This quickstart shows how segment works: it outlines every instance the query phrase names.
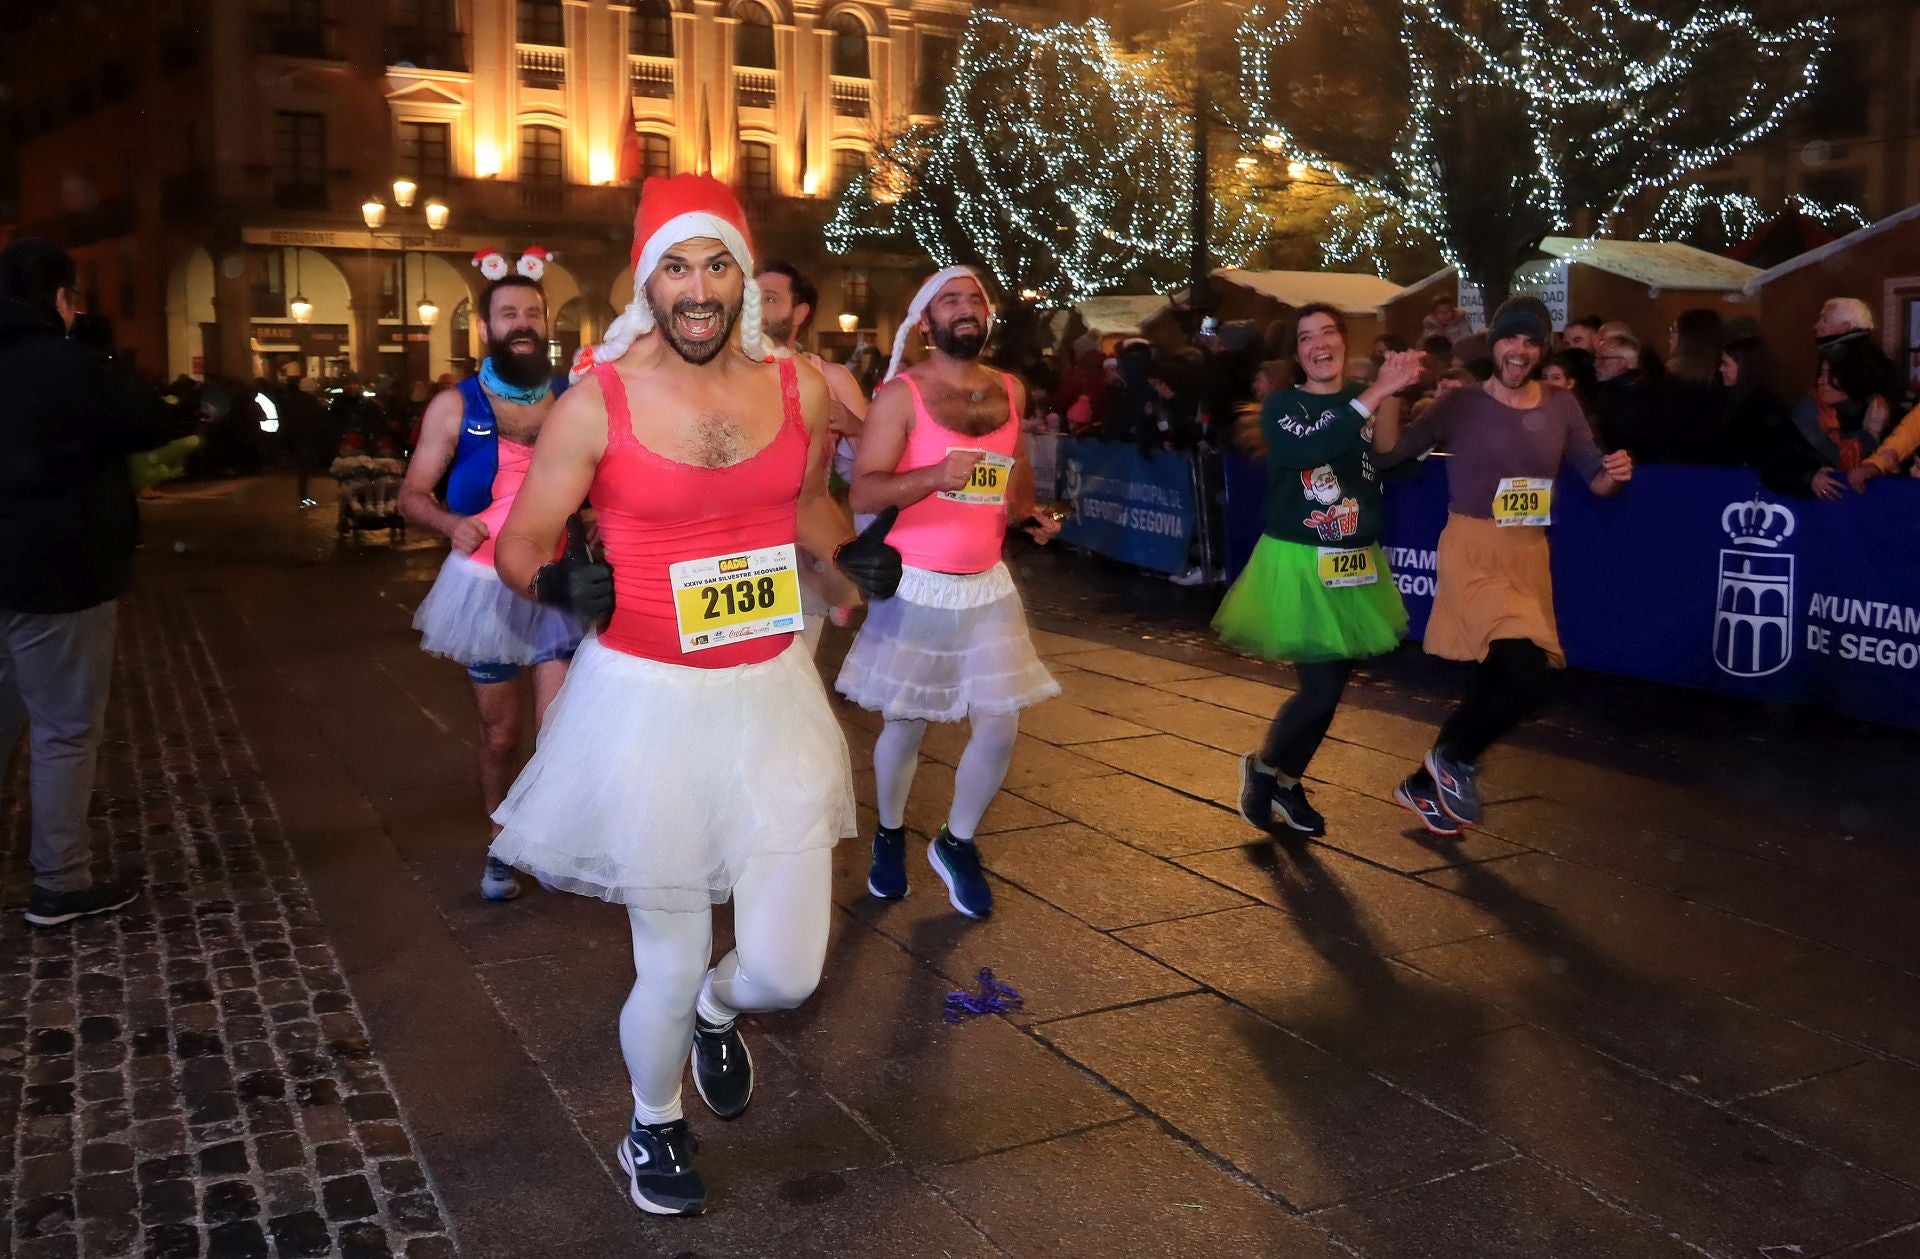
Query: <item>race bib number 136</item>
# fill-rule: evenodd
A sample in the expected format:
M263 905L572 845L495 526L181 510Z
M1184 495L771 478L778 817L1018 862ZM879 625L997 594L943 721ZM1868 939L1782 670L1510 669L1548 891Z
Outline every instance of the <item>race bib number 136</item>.
M1504 478L1498 484L1493 504L1493 517L1498 527L1551 525L1553 480L1544 478Z
M786 545L749 553L685 561L669 567L682 652L689 653L773 634L795 632L802 628L797 558L794 546Z
M997 506L1004 504L1015 460L1009 456L968 449L965 453L981 453L983 458L974 468L967 484L958 490L939 492L938 497L960 503Z

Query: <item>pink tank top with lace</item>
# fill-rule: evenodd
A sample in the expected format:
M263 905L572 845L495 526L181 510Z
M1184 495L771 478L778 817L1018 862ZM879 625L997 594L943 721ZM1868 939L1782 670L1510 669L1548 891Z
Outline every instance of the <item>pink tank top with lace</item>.
M1001 561L1008 514L1004 499L995 504L957 502L934 494L902 509L886 540L900 552L905 565L926 570L959 574L984 572ZM1012 377L1003 375L1008 401L1008 420L984 436L970 436L945 427L931 414L912 376L903 376L914 403L914 424L895 470L899 474L939 463L952 449L981 450L1013 459L1021 436Z
M473 560L490 565L494 563L495 542L530 467L534 447L500 438L497 442L497 470L493 481L491 503L474 518L486 525L488 532L485 541L470 554Z
M727 467L709 468L670 460L644 447L634 436L624 384L611 364L593 368L605 401L609 430L608 442L590 490L607 559L614 571L615 607L610 623L598 638L603 645L639 657L700 668L723 668L763 662L780 654L791 642L792 634L776 634L687 654L680 647L669 569L675 563L795 543L797 534L797 505L805 474L809 441L793 362L779 362L784 419L772 441L749 458Z

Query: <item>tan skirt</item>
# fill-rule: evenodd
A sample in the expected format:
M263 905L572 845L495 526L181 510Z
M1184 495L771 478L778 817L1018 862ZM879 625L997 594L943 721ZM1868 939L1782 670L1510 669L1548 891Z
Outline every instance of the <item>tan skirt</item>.
M1427 653L1449 659L1475 662L1486 658L1491 642L1505 638L1530 640L1545 650L1553 667L1564 667L1565 661L1557 633L1546 529L1532 526L1499 527L1492 520L1451 514L1438 542L1436 596L1423 643Z

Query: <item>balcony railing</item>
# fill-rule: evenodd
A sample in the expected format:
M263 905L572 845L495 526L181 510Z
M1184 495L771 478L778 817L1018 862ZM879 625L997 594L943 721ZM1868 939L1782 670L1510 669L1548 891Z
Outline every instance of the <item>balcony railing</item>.
M555 47L520 45L518 50L519 81L526 87L556 89L564 87L567 73L567 57L565 49Z
M385 35L385 60L388 65L408 65L425 70L464 72L469 70L465 39L460 32L442 29L401 26L389 26Z
M758 69L736 68L735 74L739 107L773 109L777 96L777 76L775 71Z
M673 61L669 58L651 57L634 55L630 60L631 95L638 97L657 99L672 99L674 91Z
M329 22L300 22L273 15L257 15L253 27L254 51L262 55L334 61L341 60L337 24Z
M847 79L836 76L832 81L833 114L838 117L858 119L869 119L872 110L871 85L867 80Z
M456 181L445 193L445 200L454 210L457 225L485 225L506 228L550 220L604 223L631 216L633 191L627 188L526 180L487 179Z

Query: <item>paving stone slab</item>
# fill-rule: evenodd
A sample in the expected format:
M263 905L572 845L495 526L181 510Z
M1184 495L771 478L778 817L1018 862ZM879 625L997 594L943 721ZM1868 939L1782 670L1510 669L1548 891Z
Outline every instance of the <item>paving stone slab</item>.
M1215 678L1222 675L1211 669L1184 662L1117 648L1100 648L1092 651L1075 653L1070 663L1077 669L1104 674L1133 682L1152 684L1173 681Z
M997 834L982 850L985 863L993 872L1097 929L1108 930L1245 905L1248 899L1183 869L1074 822Z
M1264 1256L1273 1259L1334 1259L1342 1254L1322 1233L1141 1118L927 1171L952 1202L1010 1255L1105 1259L1119 1255L1182 1258L1199 1255Z
M1710 985L1758 1008L1806 1024L1920 1066L1920 978L1853 955L1823 950L1765 965L1741 967L1738 971L1708 980Z
M1740 967L1780 963L1814 950L1809 942L1738 919L1672 894L1543 854L1529 853L1498 861L1423 874L1420 879L1477 901L1515 930L1544 930L1584 942L1591 952L1673 982L1694 982Z
M1920 932L1914 929L1920 918L1920 902L1827 881L1798 871L1777 870L1760 873L1755 877L1694 892L1693 898L1737 916L1749 919L1911 972L1920 972Z
M1184 680L1167 680L1155 683L1163 690L1187 699L1201 701L1270 721L1294 692L1289 688L1247 678L1224 676Z
M1094 640L1030 627L1029 631L1036 650L1044 657L1058 657L1103 650L1105 645Z
M1020 713L1020 726L1022 733L1051 744L1070 747L1077 744L1140 736L1153 733L1148 727L1085 708L1058 697Z
M1533 1161L1515 1158L1319 1213L1314 1220L1365 1255L1391 1259L1697 1259L1699 1252Z
M1435 1048L1513 1024L1516 1017L1358 945L1329 937L1309 942L1296 919L1267 905L1251 907L1129 929L1117 934L1128 944L1262 1014L1315 1045L1351 1061L1364 1062Z
M1779 868L1733 849L1704 843L1663 828L1637 824L1553 800L1533 799L1504 804L1488 823L1506 841L1572 861L1601 868L1633 880L1676 891L1694 890L1750 880Z
M1330 783L1314 780L1310 773L1307 787L1311 802L1326 816L1328 834L1315 842L1406 874L1493 860L1517 854L1525 849L1478 828L1469 828L1454 838L1435 836L1420 825L1411 812L1396 803Z
M1151 1113L1299 1209L1314 1210L1356 1197L1470 1167L1508 1153L1502 1145L1215 996L1199 994L1045 1025L1044 1035L1060 1049L1144 1105ZM1172 1058L1161 1050L1167 1044L1180 1044L1184 1052Z
M1172 736L1158 735L1149 737L1083 745L1075 750L1081 754L1138 776L1230 808L1238 806L1240 757Z
M761 1018L760 1024L819 1078L837 1099L854 1110L908 1162L941 1162L1054 1136L1131 1113L1124 1103L1005 1020L990 1016L951 1026L943 1021L946 994L954 985L868 931L841 929L830 947L822 989L799 1011Z
M1677 986L1620 966L1607 957L1562 936L1530 933L1485 937L1401 955L1400 961L1509 1011L1528 1022L1634 1064L1677 1086L1723 1100L1789 1083L1860 1061L1864 1051L1693 985Z
M1266 842L1235 849L1179 857L1178 862L1199 874L1288 912L1313 939L1325 938L1349 941L1384 956L1506 930L1506 924L1485 908L1402 875L1380 869L1318 845L1283 846Z
M1913 1137L1920 1124L1920 1070L1895 1062L1873 1059L1740 1102L1739 1109L1758 1116L1838 1156L1899 1179L1912 1186L1920 1186L1920 1149Z
M1169 696L1170 702L1144 710L1137 717L1138 723L1154 732L1168 734L1232 754L1237 758L1246 752L1259 750L1265 738L1272 717L1258 717L1205 702Z
M1844 1245L1871 1238L1920 1212L1920 1192L1847 1165L1806 1146L1793 1143L1739 1116L1670 1089L1548 1032L1522 1026L1423 1056L1384 1063L1377 1070L1591 1186L1709 1253L1751 1255L1768 1246L1799 1246L1806 1255L1827 1254Z
M1144 851L1165 857L1243 845L1254 832L1235 812L1131 775L1117 774L1106 778L1076 780L1023 788L1017 794L1057 815L1082 823Z
M1025 1012L1008 1016L1017 1022L1055 1018L1194 989L1193 982L1005 880L988 875L994 896L994 913L984 921L968 920L952 909L942 886L920 858L909 865L911 893L903 900L885 903L866 891L867 855L861 846L841 845L835 857L835 898L858 921L937 970L952 986L971 986L981 968L990 968L1025 997Z
M1179 697L1168 691L1095 672L1063 667L1053 667L1052 672L1062 688L1061 698L1081 707L1145 724L1143 717L1156 707L1176 701Z

